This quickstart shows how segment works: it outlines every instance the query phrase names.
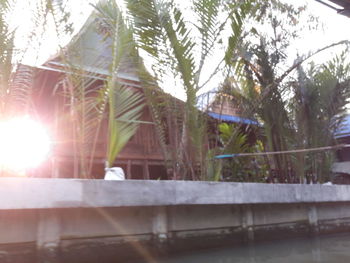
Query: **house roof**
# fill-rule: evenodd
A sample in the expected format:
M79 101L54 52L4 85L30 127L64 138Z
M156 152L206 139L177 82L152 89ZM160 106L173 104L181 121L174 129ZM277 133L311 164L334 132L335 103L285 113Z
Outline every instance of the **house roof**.
M213 112L209 112L208 115L216 119L229 122L246 124L249 125L255 125L260 126L260 125L257 121L241 117L237 116L222 114L215 113Z
M343 120L341 124L340 125L339 129L335 132L335 138L339 139L342 138L349 137L350 135L350 115L347 115Z
M329 1L334 3L344 8L350 8L350 0L329 0Z
M112 61L112 39L106 36L100 26L99 19L95 11L89 17L78 33L64 49L64 62L63 60L62 53L57 54L46 62L43 66L52 69L62 69L68 64L74 68L80 69L87 72L94 73L101 76L108 76L110 73L110 68ZM120 78L132 81L140 81L137 72L137 68L134 62L130 60L128 54L124 54L121 64L116 75Z
M321 3L333 9L339 13L348 17L350 17L350 0L314 0ZM336 5L338 6L334 6L334 4Z

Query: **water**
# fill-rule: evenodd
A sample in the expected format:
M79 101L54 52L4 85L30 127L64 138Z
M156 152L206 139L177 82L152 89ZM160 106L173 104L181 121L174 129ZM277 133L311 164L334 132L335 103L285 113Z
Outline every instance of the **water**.
M350 234L342 235L323 237L310 239L299 239L279 241L268 243L264 243L241 247L200 251L189 253L185 255L177 256L159 261L159 263L233 263L258 263L262 262L267 263L279 263L283 262L302 263L311 263L327 262L346 263L350 262Z
M268 263L322 263L330 262L341 263L346 263L350 262L350 234L327 236L316 238L302 238L298 239L269 242L246 246L196 251L173 255L168 258L136 261L138 263L145 263L149 262L156 263L261 263L259 262ZM59 259L54 261L49 258L41 258L41 263L113 263L120 262L137 263L129 258L130 254L122 259L118 253L113 253L113 248L107 249L103 246L92 248L83 246L80 250L74 250L70 255L62 251L59 254ZM35 253L35 246L32 244L23 244L20 246L0 246L0 263L38 263L38 257ZM88 257L84 254L88 253Z

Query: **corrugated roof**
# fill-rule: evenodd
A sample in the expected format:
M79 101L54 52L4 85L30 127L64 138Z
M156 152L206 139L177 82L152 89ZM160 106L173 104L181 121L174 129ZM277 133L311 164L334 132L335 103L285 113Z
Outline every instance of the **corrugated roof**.
M339 129L335 132L335 138L342 138L349 137L350 135L350 115L347 115L344 119L340 125Z
M237 123L241 123L249 125L256 125L260 126L260 124L256 121L249 119L241 117L230 115L220 114L212 112L209 112L208 115L216 119L224 121Z

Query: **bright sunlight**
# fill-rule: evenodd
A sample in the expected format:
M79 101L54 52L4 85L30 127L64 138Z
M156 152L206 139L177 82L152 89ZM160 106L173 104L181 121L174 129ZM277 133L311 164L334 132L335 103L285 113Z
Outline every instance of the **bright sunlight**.
M21 174L30 168L34 168L44 161L48 155L50 147L50 142L49 137L45 129L38 123L26 117L18 118L0 121L0 167Z

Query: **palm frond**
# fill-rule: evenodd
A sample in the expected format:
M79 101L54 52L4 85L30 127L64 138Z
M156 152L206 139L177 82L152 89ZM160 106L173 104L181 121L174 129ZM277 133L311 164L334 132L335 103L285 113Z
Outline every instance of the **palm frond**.
M30 111L31 103L31 96L33 88L34 71L31 67L23 65L19 65L16 70L12 77L11 76L12 80L9 84L9 90L8 94L9 98L8 103L8 108L14 113L18 114L21 112L25 114Z
M231 3L229 6L230 10L233 10L230 12L231 30L231 34L228 40L228 44L227 49L225 53L225 58L226 64L232 67L235 71L235 73L240 73L241 65L237 59L238 58L238 54L240 42L242 38L242 35L244 27L243 27L245 20L255 9L255 7L252 1L244 0L245 1L240 1L236 3Z
M0 65L0 106L1 104L0 113L1 115L6 114L8 103L8 98L9 84L11 80L11 76L13 69L13 63L12 65L14 46L14 32L11 31L7 22L6 16L7 16L10 9L10 1L2 1L0 4Z
M218 37L224 28L224 24L219 22L218 17L221 10L222 12L222 1L207 0L194 1L194 11L197 16L199 21L199 25L198 29L201 34L201 61L199 67L199 71L200 71L206 57L212 53L214 44L218 41Z
M232 18L241 19L235 27L236 31L232 33L232 37L240 38L243 23L243 19L238 12L238 8L232 9L223 1L203 0L191 2L191 7L197 21L187 21L183 11L174 1L144 0L129 0L127 3L128 11L132 19L137 46L144 51L155 61L152 66L153 76L162 86L169 85L164 79L171 77L185 93L186 99L181 110L176 113L171 108L178 105L169 100L165 103L172 120L168 120L165 126L162 116L156 123L162 129L167 128L176 131L172 137L172 149L166 156L172 156L174 175L175 179L179 174L183 178L190 178L195 179L202 178L205 169L207 140L207 123L205 115L200 113L197 107L198 101L198 93L221 69L223 61L219 63L214 72L204 84L199 85L205 61L210 56L214 46L219 40L224 29L226 20ZM251 7L242 5L240 10L248 12ZM231 50L226 52L234 51L236 46L231 39ZM220 18L221 10L227 15L227 19ZM193 34L196 29L199 37ZM157 112L154 116L159 117ZM199 50L199 60L197 55ZM153 101L148 99L149 103Z
M126 87L119 84L115 84L115 86L111 87L112 93L109 99L109 113L108 142L107 157L108 165L112 165L115 159L120 152L129 140L135 133L140 123L140 119L142 115L142 111L144 106L142 93L136 92L131 90L130 87Z
M133 90L118 83L117 74L119 70L126 58L131 59L132 66L137 66L138 60L138 55L134 43L132 32L126 23L122 13L114 1L108 1L95 7L106 26L106 37L112 37L112 61L110 65L110 75L105 84L104 93L107 94L108 112L108 134L107 157L107 166L112 165L117 156L128 141L136 132L139 125L144 105L142 93Z

